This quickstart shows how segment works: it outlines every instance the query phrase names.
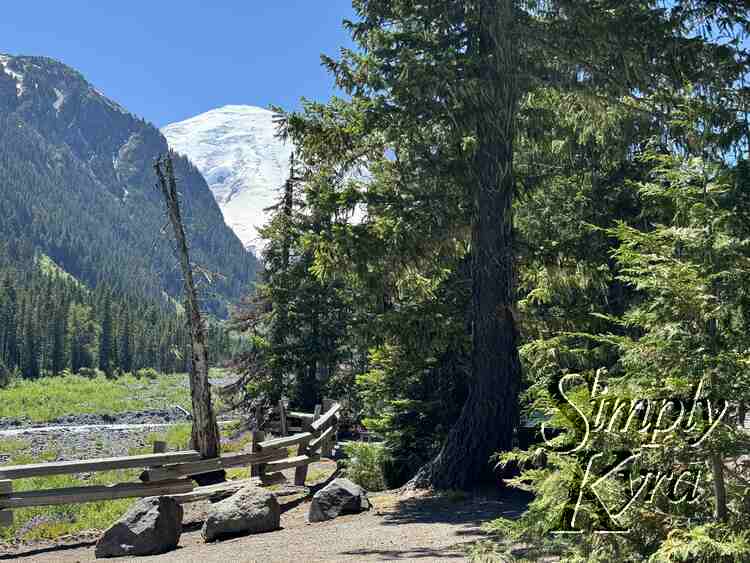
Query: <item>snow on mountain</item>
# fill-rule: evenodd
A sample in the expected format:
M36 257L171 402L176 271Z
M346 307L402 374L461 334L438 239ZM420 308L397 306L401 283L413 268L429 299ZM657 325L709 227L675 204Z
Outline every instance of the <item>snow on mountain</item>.
M0 55L0 71L1 71L10 76L16 81L17 97L21 97L24 91L24 76L21 74L8 68L8 64L9 64L11 60L10 56L6 55Z
M273 112L258 107L237 105L227 105L207 112L186 120L165 126L162 130L172 149L188 157L202 173L212 191L228 225L248 248L257 249L262 245L257 230L266 222L267 216L264 209L274 204L279 190L287 179L292 145L276 139Z

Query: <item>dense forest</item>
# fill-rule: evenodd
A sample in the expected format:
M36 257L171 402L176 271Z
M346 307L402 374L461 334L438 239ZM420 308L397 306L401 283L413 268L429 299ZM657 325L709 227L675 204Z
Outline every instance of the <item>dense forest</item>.
M126 296L102 282L93 291L59 268L48 257L35 253L29 245L1 244L0 249L0 386L16 377L33 379L46 375L60 375L66 372L93 375L100 371L109 376L125 373L135 373L145 368L169 373L189 371L190 340L186 319L177 304ZM212 361L217 364L228 359L239 351L240 341L230 334L224 324L213 321L208 324L207 333L212 352Z
M748 435L739 430L750 395L750 92L748 88L750 15L745 1L528 1L499 0L406 2L354 0L358 18L346 24L357 47L323 61L347 96L325 103L307 102L301 112L281 113L279 134L297 146L291 174L265 231L264 275L258 293L248 298L236 320L253 338L254 349L241 357L251 395L313 405L323 393L346 398L353 414L385 440L384 475L389 486L471 488L489 480L533 491L535 497L522 519L491 524L501 541L482 547L500 558L508 538L563 553L572 561L747 561L748 476L737 469L736 458L750 447ZM696 446L675 423L658 449L635 427L594 426L579 450L585 416L595 417L594 397L600 383L608 394L595 420L653 401L688 400L699 386L703 425L714 415L705 405L724 404L732 408L707 440ZM629 482L647 488L649 471L678 475L690 465L702 468L695 486L703 490L702 502L675 502L679 481L670 496L628 505L628 484L608 483L605 497L622 509L614 524L594 492L581 490L584 472L610 467L627 451L641 452ZM580 405L578 416L555 390L563 379ZM582 534L617 525L628 534ZM524 427L537 428L531 440Z

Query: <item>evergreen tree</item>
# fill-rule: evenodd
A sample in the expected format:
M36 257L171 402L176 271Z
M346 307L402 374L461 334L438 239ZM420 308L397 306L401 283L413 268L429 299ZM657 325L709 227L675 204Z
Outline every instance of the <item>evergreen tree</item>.
M17 328L18 326L17 317L17 294L11 277L9 276L4 279L2 286L2 293L0 299L0 350L2 359L6 367L18 365L18 360Z
M23 342L22 369L24 376L31 379L35 379L40 376L39 353L39 339L37 335L37 325L35 321L34 309L30 298L28 298L24 307Z
M692 82L723 88L738 77L734 50L704 34L706 21L725 31L742 23L742 4L677 2L670 7L640 2L538 2L497 1L397 3L375 0L356 0L357 21L347 23L360 50L343 50L340 60L323 59L351 99L307 104L303 113L288 116L288 129L306 169L306 183L315 177L324 188L308 215L340 218L316 236L309 227L303 236L315 259L311 269L320 279L345 278L360 309L353 318L367 320L355 326L359 343L376 352L379 363L409 347L414 335L406 328L417 311L409 306L434 302L434 292L468 258L473 265L469 273L469 316L471 372L467 404L440 452L421 474L417 484L465 488L490 475L487 459L493 450L513 447L521 382L517 350L517 294L519 245L513 241L513 210L519 207L515 187L543 187L551 173L562 169L574 177L566 157L586 159L584 137L593 138L597 120L619 119L618 109L643 114L648 119L628 121L633 126L649 125L673 99L671 85ZM550 115L561 108L588 116L594 121L560 131ZM362 205L368 218L360 225L339 219ZM443 331L462 324L467 312L455 310L458 316L437 321ZM449 358L444 340L430 339L437 357ZM352 178L359 166L366 166L370 176L366 182ZM374 335L373 318L392 331ZM562 142L563 149L581 149L551 158ZM548 99L558 99L558 108L549 107Z
M108 376L112 376L112 367L111 358L113 347L113 331L112 320L111 299L108 291L106 292L103 299L100 337L99 338L99 358L98 363L99 369Z
M119 352L118 356L119 362L119 367L126 373L131 372L133 365L133 359L131 351L131 342L132 338L130 322L130 318L128 310L128 303L122 309L119 324Z
M314 256L312 249L302 235L319 237L332 218L311 211L317 207L311 204L324 190L315 182L308 183L292 157L290 177L282 188L278 203L271 207L271 220L260 232L269 242L263 253L264 272L256 293L235 315L235 323L244 330L255 333L256 348L241 359L240 363L247 378L251 380L256 395L262 395L273 404L283 395L289 397L294 405L305 410L311 410L321 402L323 389L335 378L340 361L344 357L343 342L348 330L349 296L340 280L330 279L322 280L313 272Z
M54 375L58 375L67 367L66 348L66 335L67 331L66 322L68 314L66 305L62 304L56 309L53 319L52 353L51 362L51 370Z

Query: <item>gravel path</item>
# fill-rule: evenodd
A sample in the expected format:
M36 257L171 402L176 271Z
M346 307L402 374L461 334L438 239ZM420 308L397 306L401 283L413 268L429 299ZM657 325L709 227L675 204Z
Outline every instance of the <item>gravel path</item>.
M282 529L274 532L237 538L211 544L203 543L199 531L184 532L178 550L161 556L138 558L138 562L221 563L246 562L285 562L386 561L466 561L464 544L482 538L480 526L493 518L518 515L523 505L520 500L498 500L477 498L455 501L433 497L402 499L393 494L371 495L374 507L369 513L341 517L329 522L310 524L305 522L309 501L292 508L282 515ZM95 561L93 546L42 548L0 557L4 560L65 563ZM128 559L114 559L111 561L128 561Z

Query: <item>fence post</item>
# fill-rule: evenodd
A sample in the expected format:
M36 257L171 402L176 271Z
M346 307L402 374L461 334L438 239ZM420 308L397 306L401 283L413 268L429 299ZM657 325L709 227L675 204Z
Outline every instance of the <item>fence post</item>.
M10 510L6 510L2 509L3 505L3 496L10 495L12 492L12 481L8 480L0 480L0 528L11 526L13 523L13 512Z
M332 454L333 445L335 441L336 430L329 436L329 437L325 439L321 445L321 457L330 457ZM334 399L327 398L323 398L323 412L326 412L332 408L335 403ZM335 420L331 422L332 426L337 424Z
M300 486L304 486L307 478L309 464L296 467L295 471L294 484ZM309 440L306 442L300 443L298 449L298 455L307 455L310 453L308 448ZM321 405L316 405L313 418L313 422L319 418L321 413Z
M265 432L257 430L252 432L251 452L254 453L261 451L259 444L261 442L265 439ZM250 477L257 477L263 479L265 475L265 464L251 464L250 471Z
M167 449L167 441L155 440L153 443L153 453L156 454L166 453ZM148 471L144 470L140 475L139 479L144 480L148 474ZM190 442L188 445L188 449L192 449ZM154 468L162 467L161 465L157 466L152 467Z
M280 436L288 436L288 429L286 411L283 399L280 399L278 405L279 409L280 423Z

